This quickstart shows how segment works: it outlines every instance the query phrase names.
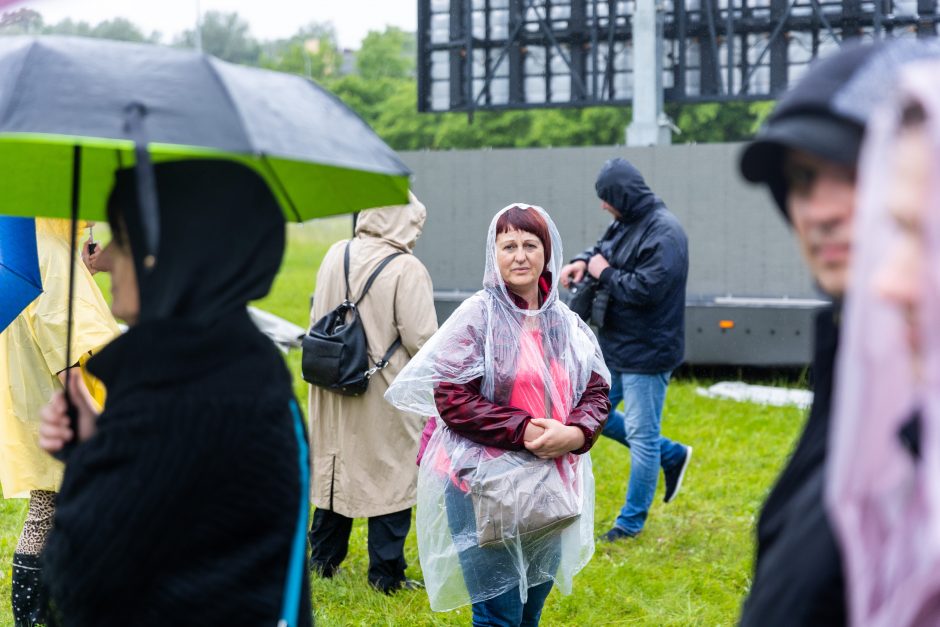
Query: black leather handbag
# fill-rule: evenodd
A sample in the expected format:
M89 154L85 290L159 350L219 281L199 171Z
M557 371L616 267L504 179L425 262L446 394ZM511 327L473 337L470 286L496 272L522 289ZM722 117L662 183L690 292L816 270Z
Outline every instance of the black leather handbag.
M586 274L583 279L577 283L573 284L569 290L568 307L583 320L598 327L603 326L609 299L609 292L598 280Z
M586 322L590 322L593 302L599 283L592 277L585 274L585 277L580 281L571 285L569 289L569 297L567 303L569 308Z
M349 275L349 242L344 251L344 274L346 286L346 297L342 303L315 323L302 340L302 375L306 382L346 396L359 396L366 392L371 376L388 366L388 360L401 344L400 337L390 346L381 360L372 365L369 358L367 337L357 307L368 292L376 278L391 260L404 253L394 253L385 258L369 277L361 294L355 302L350 301Z

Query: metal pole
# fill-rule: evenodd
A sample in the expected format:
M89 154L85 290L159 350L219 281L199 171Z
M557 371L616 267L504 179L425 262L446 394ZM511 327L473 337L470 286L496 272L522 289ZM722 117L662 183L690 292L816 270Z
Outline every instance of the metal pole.
M633 42L633 69L632 120L627 129L626 138L627 146L644 146L670 144L671 139L670 128L660 123L663 118L663 92L662 79L664 10L660 1L648 0L637 2L632 22Z

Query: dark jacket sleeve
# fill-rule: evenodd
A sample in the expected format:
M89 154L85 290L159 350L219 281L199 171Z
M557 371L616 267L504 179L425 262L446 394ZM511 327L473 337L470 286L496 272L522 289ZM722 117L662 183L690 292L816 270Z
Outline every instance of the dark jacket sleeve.
M614 299L635 307L649 306L660 302L671 289L676 282L682 280L685 274L684 258L681 242L675 240L668 232L654 231L643 241L637 255L637 265L631 270L621 270L610 266L603 271L599 278L600 282L607 287Z
M609 386L605 380L597 373L593 372L586 388L578 404L569 415L567 425L578 427L584 433L585 443L581 448L571 452L577 454L582 454L590 450L600 435L604 425L608 418L610 409Z
M584 263L588 263L593 256L599 252L598 244L595 245L584 250L583 252L571 259L571 262L583 261Z
M435 403L442 419L449 428L470 440L479 444L510 450L524 450L524 436L525 428L532 417L523 410L498 404L488 400L481 393L482 377L464 384L442 382L435 388Z

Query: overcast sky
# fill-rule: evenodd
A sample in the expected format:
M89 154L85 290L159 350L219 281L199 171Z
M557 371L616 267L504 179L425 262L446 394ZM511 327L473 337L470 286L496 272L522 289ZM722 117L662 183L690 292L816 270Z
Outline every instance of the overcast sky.
M289 37L300 27L312 21L332 23L336 29L341 47L358 48L360 40L371 30L383 30L387 24L411 31L416 30L417 8L416 0L25 0L6 10L24 7L31 8L41 13L48 24L67 18L94 23L116 17L124 17L141 26L145 32L156 30L163 34L163 41L167 43L178 33L193 26L196 20L197 6L204 13L210 10L236 12L251 25L252 35L261 40Z

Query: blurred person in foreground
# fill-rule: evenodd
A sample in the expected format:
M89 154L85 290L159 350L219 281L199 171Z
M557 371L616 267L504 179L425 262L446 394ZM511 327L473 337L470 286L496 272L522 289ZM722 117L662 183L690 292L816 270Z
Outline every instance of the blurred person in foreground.
M940 170L940 59L907 65L903 70L896 97L870 121L861 160L858 215L852 275L844 309L845 320L830 441L826 502L844 554L850 624L869 627L926 627L940 624L940 307L940 190L937 175Z
M310 385L309 415L312 467L311 499L315 507L310 535L312 571L324 577L333 577L347 554L353 518L368 518L368 583L386 593L418 585L405 577L404 543L411 526L411 509L416 501L417 468L414 463L424 419L392 407L382 398L392 381L437 329L432 282L424 265L412 253L426 221L426 209L411 193L409 205L370 209L359 214L354 240L337 242L326 254L318 272L310 324L314 324L347 298L343 254L349 243L349 298L357 301L369 277L388 256L401 252L378 275L358 308L369 346L370 362L379 363L395 341L400 341L385 367L372 376L365 394L347 397L314 385Z
M558 297L558 272L562 255L560 235L546 212L539 207L516 204L504 208L492 218L485 245L484 289L466 300L396 378L385 396L395 407L430 418L423 434L419 462L417 528L419 555L432 610L446 611L471 602L473 625L537 626L548 593L556 583L563 594L571 594L573 576L585 566L593 553L594 484L588 452L598 437L609 412L609 375L593 332Z
M73 255L75 248L70 244L71 226L68 220L35 219L36 246L43 292L0 333L0 480L5 498L29 498L29 508L13 557L11 588L14 625L46 624L48 598L41 571L40 556L53 523L55 496L62 480L63 464L46 453L39 445L40 410L54 393L63 389L66 377L66 351L70 271L75 273L72 344L70 354L74 364L68 369L74 392L99 411L104 399L104 387L81 368L91 355L118 335L119 330L100 291L84 265Z
M815 63L795 86L783 96L754 142L741 153L740 171L748 181L766 184L779 208L792 227L805 260L819 288L834 301L817 315L812 369L814 400L802 433L791 456L764 503L757 525L757 547L753 580L739 620L743 626L842 625L846 623L845 588L840 552L823 501L835 361L840 339L842 301L846 292L852 251L858 155L867 120L892 83L895 71L906 60L935 54L935 48L914 41L885 44L848 44L831 56Z
M111 272L112 312L131 328L88 362L88 369L108 386L108 402L102 414L76 397L78 433L71 432L61 392L44 409L40 444L53 453L75 438L80 442L69 455L44 562L57 622L67 626L154 625L310 625L312 621L306 559L308 455L301 414L292 392L291 378L277 349L252 323L245 306L268 293L284 252L284 220L275 198L257 173L240 164L214 160L185 160L154 165L160 216L161 249L155 261L147 254L134 169L119 170L107 207L113 239L98 258L100 269Z

